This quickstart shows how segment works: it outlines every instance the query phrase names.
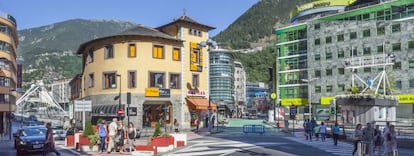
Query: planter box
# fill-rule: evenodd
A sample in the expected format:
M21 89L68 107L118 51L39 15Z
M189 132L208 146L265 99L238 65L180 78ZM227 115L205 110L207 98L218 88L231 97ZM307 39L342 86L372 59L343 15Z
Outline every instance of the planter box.
M99 126L97 125L93 125L92 128L94 132L98 132Z
M147 145L136 145L135 148L135 150L132 155L157 155L157 146Z
M174 137L174 148L179 147L178 142L180 142L180 146L184 146L187 145L187 134L185 133L172 133L174 134L169 134Z
M160 152L166 152L170 150L173 150L174 148L174 137L172 136L168 137L159 137L151 138L151 144L152 146L156 146L157 147L157 151Z
M79 138L79 145L88 145L89 147L89 137L85 137L81 136Z
M69 147L73 147L74 145L74 135L67 135L65 139L65 146Z

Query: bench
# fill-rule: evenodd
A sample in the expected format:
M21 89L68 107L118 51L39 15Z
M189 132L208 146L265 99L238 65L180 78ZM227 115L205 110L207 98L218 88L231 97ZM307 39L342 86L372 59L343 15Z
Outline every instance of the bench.
M244 132L247 136L247 133L258 133L262 135L264 132L265 134L265 126L261 125L243 125L243 134Z

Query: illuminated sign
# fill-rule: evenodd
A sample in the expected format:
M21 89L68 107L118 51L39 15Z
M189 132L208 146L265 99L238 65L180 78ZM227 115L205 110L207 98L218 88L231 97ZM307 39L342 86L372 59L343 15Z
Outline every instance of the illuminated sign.
M145 88L145 96L148 97L159 97L160 94L159 89L159 88Z
M332 100L335 100L335 97L321 97L320 102L321 105L330 105Z
M401 95L396 95L398 98L400 104L414 104L414 94L399 94Z
M188 90L187 92L187 96L206 96L206 91L202 90Z
M308 99L304 98L290 98L288 99L281 99L281 105L284 106L295 106L304 105L308 104Z

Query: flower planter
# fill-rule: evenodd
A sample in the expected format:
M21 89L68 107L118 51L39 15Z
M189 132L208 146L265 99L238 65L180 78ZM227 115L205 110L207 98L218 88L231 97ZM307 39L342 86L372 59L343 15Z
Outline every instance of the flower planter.
M65 141L65 145L68 147L73 147L74 145L74 135L67 135Z
M93 125L92 128L94 132L98 132L99 126L97 125Z
M157 151L160 152L166 152L170 150L174 149L174 137L172 136L168 136L170 137L157 137L151 138L151 144L152 146L156 146L157 147Z
M89 142L89 137L80 136L79 139L79 145L88 145L89 147L90 140Z
M157 146L147 145L136 145L135 148L135 152L134 150L133 155L149 155L147 154L153 155L157 155Z
M174 134L169 134L174 137L174 148L182 146L185 146L187 143L187 134L185 133L172 133Z

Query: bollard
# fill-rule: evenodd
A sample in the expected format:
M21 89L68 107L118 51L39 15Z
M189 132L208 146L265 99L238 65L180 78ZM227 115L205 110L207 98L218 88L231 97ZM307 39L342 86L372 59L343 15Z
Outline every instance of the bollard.
M399 156L399 154L398 150L393 150L393 156Z
M361 140L360 143L359 141L357 148L358 146L357 150L358 148L357 152L358 150L358 156L364 156L366 153L367 144L362 142Z

